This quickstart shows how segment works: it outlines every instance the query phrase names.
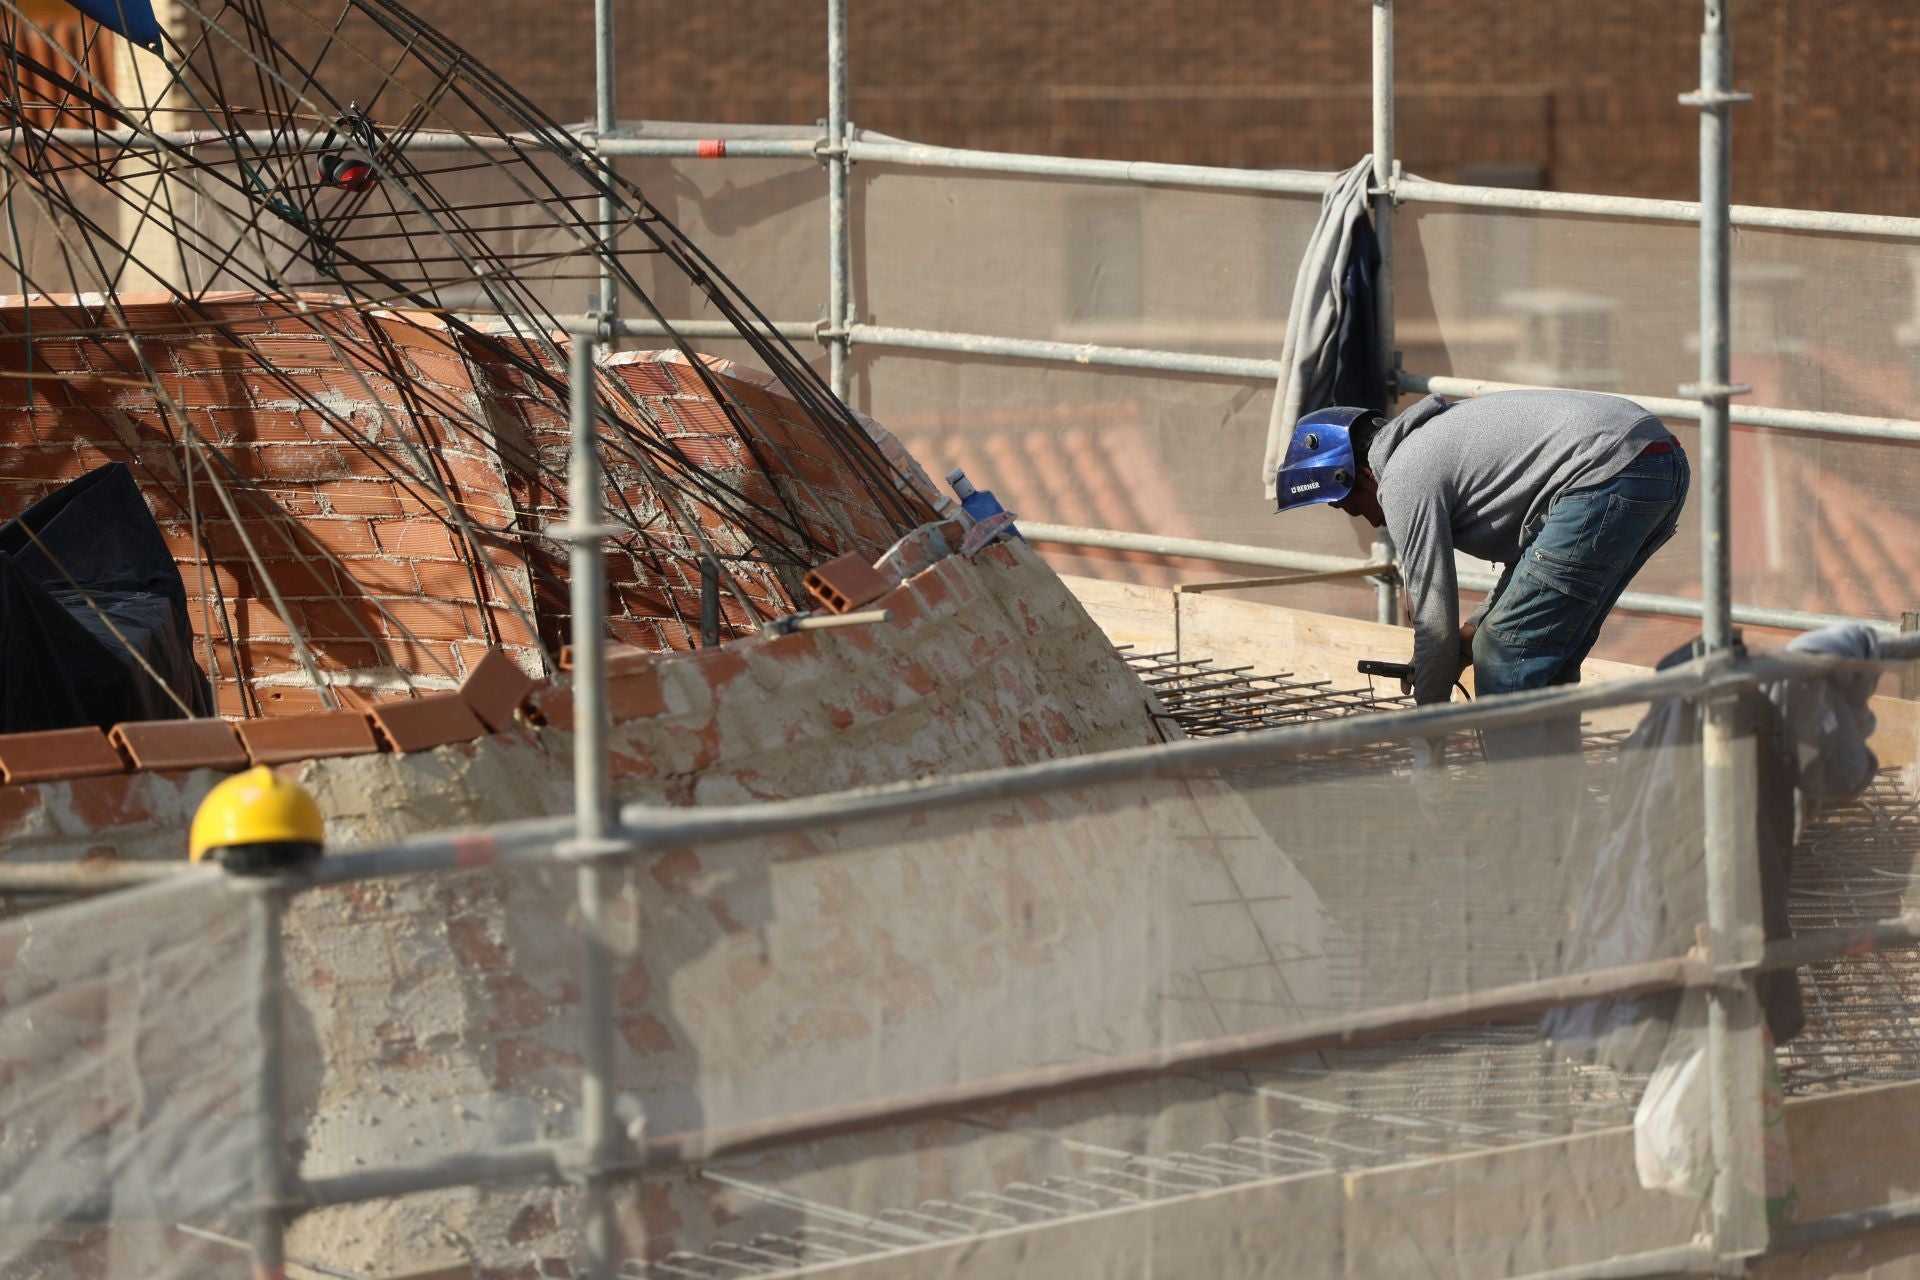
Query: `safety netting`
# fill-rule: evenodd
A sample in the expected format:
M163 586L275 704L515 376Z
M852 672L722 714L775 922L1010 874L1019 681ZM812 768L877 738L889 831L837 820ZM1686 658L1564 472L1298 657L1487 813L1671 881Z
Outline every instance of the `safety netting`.
M1280 354L1296 269L1319 208L1316 197L929 169L863 160L851 180L852 315L859 324L1274 361ZM856 343L849 368L854 405L888 426L936 476L957 465L1029 520L1341 556L1369 555L1373 531L1324 508L1273 516L1260 494L1258 467L1274 393L1268 380ZM1395 215L1396 344L1410 373L1673 398L1698 375L1698 229L1691 224L1407 203ZM1920 370L1920 275L1911 243L1881 238L1737 228L1733 240L1733 379L1754 388L1739 404L1903 420ZM1896 568L1914 479L1913 449L1904 443L1736 425L1731 449L1733 591L1739 603L1893 621L1909 604ZM622 159L620 168L691 233L770 318L803 328L821 321L828 288L826 180L812 159ZM1195 562L1051 545L1047 554L1064 571L1167 582L1218 570ZM1699 553L1692 518L1636 579L1636 590L1697 598ZM1620 616L1602 637L1601 656L1646 662L1676 643L1690 624L1646 615ZM1303 608L1370 617L1375 605L1365 584L1312 584L1269 598ZM669 318L714 319L698 298L660 274L655 301ZM760 137L738 126L654 126L647 136ZM584 306L593 281L553 281L554 302ZM1698 462L1697 426L1677 419L1668 424ZM821 346L798 336L799 351L824 368ZM727 358L747 358L721 339L701 340Z
M1151 776L1016 792L954 806L641 854L620 871L611 903L615 1111L650 1167L614 1195L625 1275L759 1274L914 1250L959 1250L955 1274L1006 1274L1009 1257L1073 1256L1077 1268L1147 1256L1220 1275L1257 1274L1277 1247L1343 1261L1344 1275L1383 1275L1418 1254L1444 1275L1510 1275L1693 1238L1707 1184L1699 968L1684 964L1706 915L1700 713L1684 697L1444 735L1359 733L1364 716L1309 751L1162 767ZM569 1140L579 1125L584 1046L577 872L556 861L341 884L293 893L284 916L277 1048L255 1033L258 901L212 872L0 923L10 964L0 1026L10 1068L0 1086L0 1272L38 1278L241 1274L263 1140L258 1073L277 1061L291 1206L331 1199L352 1178ZM333 1275L374 1276L456 1262L497 1277L577 1257L579 1196L557 1180L470 1186L448 1165L445 1189L317 1207L292 1218L288 1256ZM1781 703L1746 697L1731 746L1749 918L1783 931L1803 745ZM1762 985L1764 1019L1788 1052L1807 1015L1795 975ZM1435 1186L1474 1196L1486 1218L1432 1210Z

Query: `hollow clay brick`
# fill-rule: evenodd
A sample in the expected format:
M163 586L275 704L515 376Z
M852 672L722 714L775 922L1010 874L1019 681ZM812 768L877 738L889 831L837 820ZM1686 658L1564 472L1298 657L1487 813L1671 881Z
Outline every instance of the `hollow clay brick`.
M120 773L126 770L125 762L99 729L89 727L0 735L0 780L7 783L34 782Z
M397 752L412 752L461 741L470 741L485 735L486 729L459 692L429 694L421 698L389 701L373 704L370 715L386 742Z
M489 730L497 732L512 726L515 711L526 702L539 683L498 650L489 650L463 682L459 692L471 710Z
M255 764L278 764L308 759L374 753L380 749L367 716L359 712L343 711L291 717L242 721L235 727Z
M849 553L809 570L803 582L807 590L830 614L845 614L861 607L888 591L893 585L885 575L876 570L857 553Z
M125 723L112 728L109 741L125 753L139 770L183 770L206 768L236 771L248 766L249 755L231 725L224 720L209 718Z

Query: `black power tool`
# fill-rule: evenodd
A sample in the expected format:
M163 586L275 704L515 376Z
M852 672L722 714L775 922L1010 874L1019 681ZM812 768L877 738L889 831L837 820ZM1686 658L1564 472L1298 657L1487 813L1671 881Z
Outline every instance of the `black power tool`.
M1414 667L1412 663L1405 663L1363 659L1358 661L1357 670L1360 674L1397 679L1400 683L1403 696L1411 692L1414 676Z

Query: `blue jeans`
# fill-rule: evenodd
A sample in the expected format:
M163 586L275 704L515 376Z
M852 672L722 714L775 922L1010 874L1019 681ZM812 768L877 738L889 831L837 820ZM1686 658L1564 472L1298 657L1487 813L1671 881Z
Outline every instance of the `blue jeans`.
M1642 565L1673 536L1691 482L1688 461L1677 445L1669 452L1640 457L1601 484L1564 491L1552 501L1541 528L1495 586L1491 605L1472 640L1476 690L1482 696L1579 682L1583 661L1596 642L1606 616ZM1577 722L1528 747L1523 745L1528 735L1514 735L1496 754L1504 755L1578 749ZM1490 758L1497 752L1491 736L1486 743Z

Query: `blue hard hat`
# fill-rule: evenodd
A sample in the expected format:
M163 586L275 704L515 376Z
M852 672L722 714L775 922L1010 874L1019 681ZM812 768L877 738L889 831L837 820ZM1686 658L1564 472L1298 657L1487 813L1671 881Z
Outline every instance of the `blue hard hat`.
M1315 411L1299 419L1277 474L1276 491L1278 512L1314 504L1342 501L1352 490L1358 473L1350 432L1353 423L1370 415L1366 408L1336 407Z

